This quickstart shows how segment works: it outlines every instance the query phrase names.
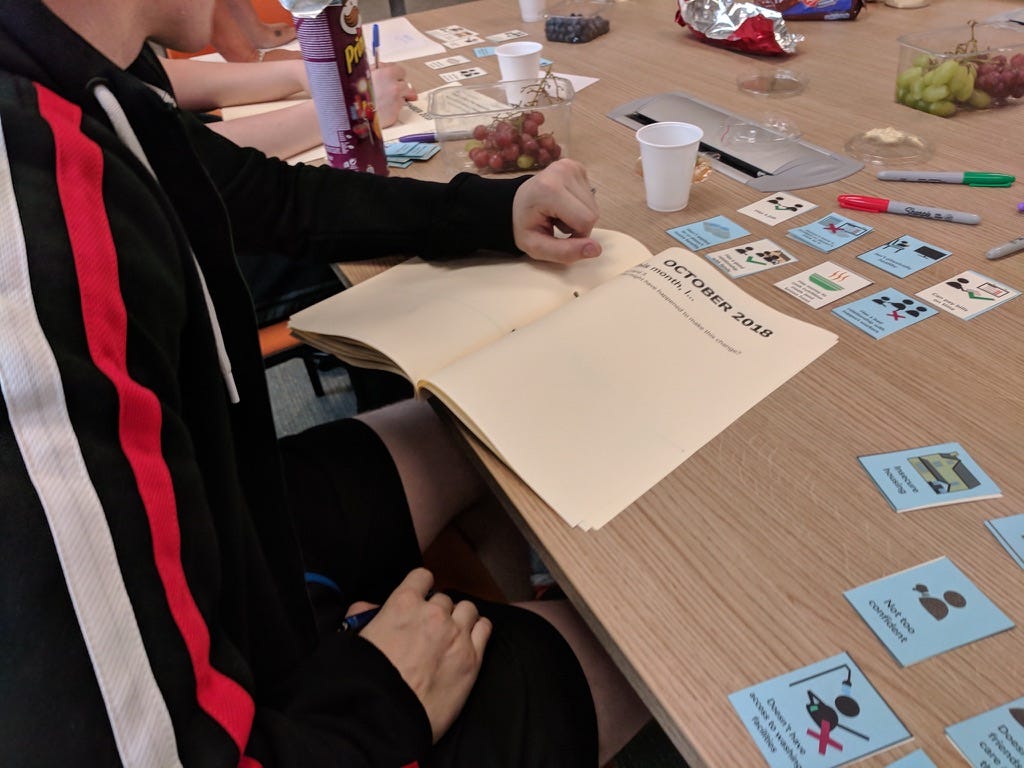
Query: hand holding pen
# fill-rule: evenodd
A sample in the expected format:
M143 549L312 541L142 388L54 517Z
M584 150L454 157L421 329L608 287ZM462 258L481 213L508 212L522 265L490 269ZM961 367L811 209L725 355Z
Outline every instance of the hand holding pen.
M433 575L425 569L419 568L410 573L388 598L373 620L365 625L359 636L374 645L385 655L419 699L430 721L435 742L444 734L461 710L477 677L492 627L489 620L480 616L475 605L468 601L454 602L441 592L431 594Z

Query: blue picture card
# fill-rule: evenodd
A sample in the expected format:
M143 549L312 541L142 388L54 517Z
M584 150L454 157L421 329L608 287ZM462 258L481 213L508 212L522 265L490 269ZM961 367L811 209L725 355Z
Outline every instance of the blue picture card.
M804 243L824 252L830 252L872 231L871 227L838 214L832 213L812 223L789 230L786 236Z
M948 558L943 557L891 575L847 591L844 595L861 617L901 665L906 666L1013 627L1013 622L966 577Z
M919 749L890 764L887 768L937 768L934 763L926 754L923 750Z
M938 310L925 305L920 301L893 289L885 289L865 298L843 305L833 310L834 314L876 339L880 339L915 323L938 314Z
M725 216L717 216L704 220L667 230L667 233L691 250L699 250L744 236L749 235L748 231Z
M1024 697L946 728L946 734L973 768L1024 765Z
M1024 569L1024 513L1008 517L990 520L985 525L1020 567Z
M897 513L912 510L1001 496L1000 489L957 442L941 444L887 453L861 456L858 460Z
M890 747L909 738L909 732L848 655L843 653L731 694L730 701L771 768L829 768L840 766Z
M908 276L949 256L951 252L940 248L908 235L904 235L862 254L858 258L900 278Z

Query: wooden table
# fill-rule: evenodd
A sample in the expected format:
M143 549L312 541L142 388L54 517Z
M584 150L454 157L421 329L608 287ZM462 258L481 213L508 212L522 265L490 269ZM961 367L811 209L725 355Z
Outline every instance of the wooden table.
M476 452L515 518L691 766L756 766L764 762L726 697L731 693L846 650L913 734L914 740L860 763L880 767L921 746L940 767L962 764L943 727L1024 696L1024 576L983 525L989 519L1024 512L1024 351L1024 297L966 322L945 313L878 341L840 320L827 308L813 310L773 287L774 281L830 259L875 281L874 289L891 286L909 295L969 268L1024 289L1024 255L986 262L985 250L1023 234L1024 179L1008 190L878 182L870 168L835 184L795 192L820 206L815 212L773 228L734 212L764 195L718 173L694 189L688 209L671 215L649 211L634 166L639 152L632 131L605 116L616 106L643 96L679 90L746 116L771 107L798 123L808 141L838 153L855 132L891 125L921 135L935 147L929 169L1005 171L1023 177L1024 104L942 120L893 102L899 34L958 25L1014 8L998 0L936 0L924 10L896 10L875 2L854 22L790 22L806 39L786 62L810 79L806 92L793 98L767 102L737 90L736 75L756 65L783 64L702 45L673 21L674 4L632 0L616 5L609 34L585 45L544 43L556 71L600 77L574 100L570 155L587 164L602 207L601 226L631 233L655 252L674 244L665 229L725 213L759 236L775 238L801 259L798 264L745 277L741 286L760 300L839 334L838 345L748 413L603 529L591 533L570 529L506 468L480 448ZM1019 627L903 669L843 598L844 590L944 555L948 555ZM1002 488L1002 498L895 514L856 461L862 455L948 442L958 441ZM871 234L826 256L785 238L785 230L837 209L834 197L840 192L883 196L983 214L983 224L974 227L882 214L846 212L876 228ZM483 0L410 16L421 31L457 22L485 35L519 27L543 41L543 23L522 23L511 0ZM954 252L951 258L901 280L855 259L858 254L906 233ZM439 84L438 75L416 60L404 63L421 91ZM411 174L438 179L444 168L439 160L415 166Z

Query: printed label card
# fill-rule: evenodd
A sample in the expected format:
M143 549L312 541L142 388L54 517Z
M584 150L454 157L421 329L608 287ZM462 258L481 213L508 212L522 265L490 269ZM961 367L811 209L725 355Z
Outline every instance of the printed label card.
M843 653L732 694L728 698L771 768L834 768L888 748L909 738L910 734L847 653Z
M465 56L461 55L454 55L449 57L425 62L426 66L435 70L442 69L461 64L470 63L471 60Z
M738 212L764 222L772 226L819 207L817 205L785 192L780 192L749 205L739 209Z
M855 301L832 310L834 314L875 338L879 339L937 314L938 310L924 305L917 300L892 289L886 289L868 297Z
M832 213L810 224L792 229L787 232L787 236L804 243L824 252L830 252L872 231L872 227L863 224L838 214Z
M425 34L434 38L440 42L447 48L452 49L474 44L483 43L484 39L475 31L456 25L450 25L445 27L426 31Z
M972 318L1020 295L1020 292L1004 284L973 271L968 270L948 280L919 292L917 296L941 309L964 319Z
M794 256L784 250L771 240L761 239L747 244L708 253L705 257L730 277L737 278L798 261Z
M986 522L985 525L1020 567L1024 569L1024 513L1010 517L995 519Z
M465 69L443 73L439 76L446 82L452 82L474 78L486 75L488 73L480 67L470 67Z
M996 766L1011 766L1024 765L1024 697L946 728L946 734L973 768L992 768Z
M937 768L932 760L926 754L923 750L919 749L890 764L888 768Z
M927 447L863 456L858 459L895 511L901 512L956 503L964 501L1001 497L1001 491L959 444L952 442Z
M527 32L516 29L490 35L486 37L487 40L493 42L500 43L527 36Z
M858 258L900 278L908 276L949 256L951 252L932 245L908 235L904 235L860 255Z
M902 666L907 666L955 648L1012 628L1014 623L1004 614L947 558L943 557L847 591L844 595L866 623Z
M667 230L668 234L692 250L698 250L729 241L750 234L747 230L724 216L717 216L705 220Z
M819 308L870 285L871 281L832 262L824 263L774 284L778 288L815 308Z

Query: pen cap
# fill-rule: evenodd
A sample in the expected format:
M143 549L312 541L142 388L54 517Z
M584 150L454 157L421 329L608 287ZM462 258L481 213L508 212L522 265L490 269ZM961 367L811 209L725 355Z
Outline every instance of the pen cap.
M888 200L880 198L858 195L844 195L837 195L837 200L842 208L872 212L886 212L888 205Z
M1009 187L1015 182L1015 176L1006 174L986 172L964 172L964 184L975 187Z

